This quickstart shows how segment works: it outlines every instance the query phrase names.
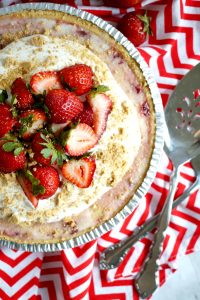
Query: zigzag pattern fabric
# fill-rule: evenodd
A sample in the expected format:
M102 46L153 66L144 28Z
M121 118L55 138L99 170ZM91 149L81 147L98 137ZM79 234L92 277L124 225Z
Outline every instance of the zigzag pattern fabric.
M101 251L132 234L136 227L141 225L148 219L159 212L162 208L168 193L170 176L172 172L172 165L164 153L155 179L145 198L129 217L115 228L97 240L76 248L53 253L32 253L12 250L5 248L0 249L0 299L25 300L64 300L111 299L140 300L132 281L140 271L154 236L152 231L133 246L120 266L114 270L104 271L99 271L99 258ZM154 35L149 37L148 41L138 49L151 68L158 84L164 105L166 104L169 96L178 82L200 59L200 42L199 38L200 22L200 2L193 0L178 0L158 1L146 0L134 8L124 9L103 6L103 1L99 0L74 0L69 1L59 1L93 13L116 25L120 17L128 11L145 9L152 18L152 27ZM164 246L160 259L159 278L160 286L164 283L169 275L176 271L178 258L183 255L200 250L200 191L197 190L179 206L173 212L168 230L165 237ZM180 180L175 198L182 194L195 180L195 175L189 163L182 167ZM0 0L0 7L17 3L21 1Z

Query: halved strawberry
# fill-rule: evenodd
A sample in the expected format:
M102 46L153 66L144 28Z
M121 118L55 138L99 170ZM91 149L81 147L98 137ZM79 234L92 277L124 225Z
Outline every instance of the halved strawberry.
M36 132L38 130L42 128L47 121L47 118L44 112L40 109L29 109L31 110L24 111L19 117L20 126L19 133L20 137L21 137L26 140L30 139Z
M83 111L76 117L74 117L76 118L72 121L75 122L79 121L80 123L84 123L90 126L91 127L93 126L93 122L94 116L93 111L91 107L88 103L89 102L84 102L83 105Z
M74 128L70 129L70 130L63 133L62 138L62 143L67 153L72 156L79 156L85 153L92 148L97 144L98 139L92 128L86 124L82 123L80 123Z
M11 93L16 96L17 102L16 104L19 109L24 110L29 108L33 105L34 101L33 97L31 93L27 87L25 81L21 78L17 78L13 83L11 87Z
M48 92L49 91L53 89L58 89L62 88L62 85L59 79L57 72L53 71L42 71L44 72L40 72L33 75L30 82L30 85L34 93L39 94L43 94L44 91Z
M112 103L111 99L105 94L103 93L99 93L95 94L89 94L87 97L87 99L93 111L94 115L93 128L96 135L100 138L105 130L106 129L108 116L110 113L112 109Z
M96 167L95 159L87 157L77 160L71 160L65 163L62 168L62 173L63 177L80 188L85 188L89 187L92 181Z
M32 185L30 181L25 176L22 172L18 172L17 177L17 179L23 190L25 194L29 200L33 205L36 208L38 204L39 201L36 196L33 195L32 190Z
M47 97L46 95L45 103L48 109L51 116L51 119L52 123L61 124L59 123L64 123L70 121L75 117L80 114L80 113L83 109L83 105L79 98L74 94L66 90L62 89L56 89L48 92Z

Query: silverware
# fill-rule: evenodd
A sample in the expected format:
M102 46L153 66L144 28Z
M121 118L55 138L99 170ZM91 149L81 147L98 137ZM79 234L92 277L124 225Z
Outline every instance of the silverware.
M199 140L200 136L200 121L199 117L200 109L200 98L197 94L197 90L200 86L199 80L200 74L200 64L199 64L191 70L179 83L175 89L170 99L166 108L165 114L168 130L166 130L165 146L164 147L166 153L173 163L173 172L170 183L169 194L166 200L158 220L156 236L147 259L141 272L136 280L136 287L139 293L142 298L147 298L155 291L158 286L158 278L157 274L158 268L158 261L162 248L165 232L168 226L171 214L174 195L175 193L181 165L189 160L197 154L200 150Z
M102 253L100 259L100 268L101 270L110 269L116 268L123 260L126 255L132 246L150 231L153 230L156 225L160 215L159 213L152 218L150 219L141 226L135 229L134 233L129 237L125 240L113 245L109 247L103 252ZM195 182L184 192L184 194L179 197L174 201L172 206L174 210L175 206L176 207L194 192L199 185L200 187L200 155L199 155L195 157L190 161L195 172L196 178Z

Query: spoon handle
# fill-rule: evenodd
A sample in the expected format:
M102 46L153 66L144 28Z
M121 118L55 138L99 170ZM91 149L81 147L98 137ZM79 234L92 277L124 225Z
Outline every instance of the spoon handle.
M158 214L153 217L147 221L141 226L135 229L133 234L126 239L109 247L103 252L101 253L100 262L100 269L104 270L107 269L112 269L118 267L118 266L123 260L125 256L133 245L149 232L153 229L154 229L160 216L160 214ZM199 185L200 183L200 179L198 176L196 180L180 197L179 197L174 201L173 202L173 208L177 207L180 203L186 199L190 194L194 192Z
M158 278L157 274L158 270L158 261L162 248L164 237L164 235L169 223L172 209L173 200L175 193L177 185L178 178L179 172L179 168L174 167L174 170L170 184L169 195L167 198L160 215L157 226L158 228L155 238L155 241L151 249L142 271L136 280L136 287L139 293L142 298L146 298L153 294L158 286Z

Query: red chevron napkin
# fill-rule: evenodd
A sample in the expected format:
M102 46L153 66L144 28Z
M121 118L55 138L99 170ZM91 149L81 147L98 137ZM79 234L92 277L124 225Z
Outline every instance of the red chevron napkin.
M161 210L168 192L170 178L173 167L164 153L155 179L145 198L130 216L114 229L98 239L82 246L64 251L44 254L10 250L4 247L0 252L0 299L25 300L29 299L34 300L56 300L71 299L75 300L98 299L140 299L131 281L141 269L142 264L147 254L153 238L153 232L149 234L134 245L127 255L123 262L117 269L106 271L100 271L98 266L99 262L99 253L114 243L125 238L133 232L136 227L141 225L149 218ZM193 0L175 0L161 1L145 0L134 8L122 9L103 6L103 0L74 0L69 1L59 1L91 12L101 17L115 25L125 12L144 8L152 18L152 27L154 35L149 37L149 40L138 49L153 71L165 106L170 95L177 83L188 70L198 63L200 59L199 29L200 25L200 2ZM176 270L176 264L179 256L200 250L200 191L198 189L178 207L173 212L169 227L166 234L163 251L160 260L159 280L161 286L168 276ZM182 167L176 197L182 194L186 188L190 186L195 179L195 175L189 163ZM21 1L4 0L0 2L0 7L17 3Z

